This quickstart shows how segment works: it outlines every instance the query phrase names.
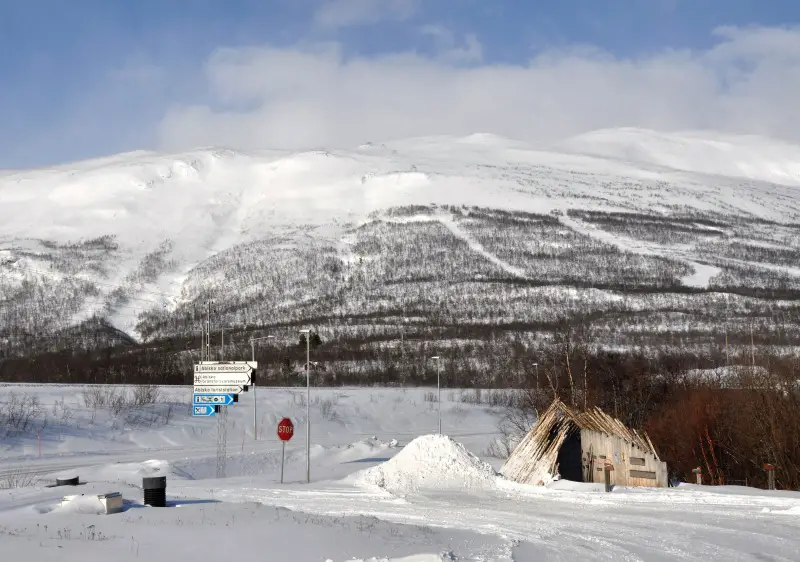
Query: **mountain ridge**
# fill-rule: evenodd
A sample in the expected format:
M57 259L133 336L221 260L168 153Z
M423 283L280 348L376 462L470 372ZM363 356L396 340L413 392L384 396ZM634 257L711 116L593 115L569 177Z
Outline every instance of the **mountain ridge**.
M627 309L659 315L656 295L673 292L672 309L708 315L709 302L687 298L695 290L743 295L740 313L749 315L769 305L795 315L790 296L800 289L799 203L794 186L768 182L769 170L753 165L757 179L664 168L654 163L574 153L583 139L573 140L572 152L554 152L494 135L478 134L465 137L422 137L339 150L241 152L228 149L205 149L170 155L133 153L58 168L0 177L0 284L6 310L0 332L58 333L96 317L140 340L196 332L207 299L227 308L220 321L238 327L301 322L310 318L355 318L365 314L386 320L402 308L416 308L419 322L436 316L436 322L533 325L568 313L611 315L610 303L624 302ZM532 316L523 305L543 297L553 300L544 313ZM50 300L62 308L30 319L24 309L50 309ZM552 287L563 294L549 297L535 287ZM658 146L663 134L651 133L649 146ZM576 289L581 304L567 304ZM707 333L720 330L709 317ZM606 152L618 150L617 139Z

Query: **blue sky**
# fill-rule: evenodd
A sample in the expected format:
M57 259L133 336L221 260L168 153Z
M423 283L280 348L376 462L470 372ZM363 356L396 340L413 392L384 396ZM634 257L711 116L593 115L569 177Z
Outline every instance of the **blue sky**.
M583 45L598 48L615 61L659 56L671 49L709 50L720 40L712 31L721 26L778 28L800 22L800 2L793 0L341 0L237 0L6 0L0 4L0 135L0 167L30 167L135 149L160 147L164 116L176 107L203 106L215 112L215 93L207 84L208 61L218 49L269 48L289 50L330 42L337 43L344 57L376 58L389 53L414 52L421 57L435 57L449 40L454 48L472 35L480 46L480 57L450 63L455 66L483 66L522 65L538 53ZM223 140L235 144L233 132Z

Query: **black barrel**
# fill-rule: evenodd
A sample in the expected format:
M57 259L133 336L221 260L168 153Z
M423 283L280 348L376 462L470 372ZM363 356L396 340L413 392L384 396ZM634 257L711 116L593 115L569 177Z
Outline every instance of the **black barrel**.
M77 486L79 483L79 477L77 476L72 478L64 478L66 479L58 478L56 480L56 486Z
M166 507L166 477L145 477L143 480L143 484L144 504L153 507Z

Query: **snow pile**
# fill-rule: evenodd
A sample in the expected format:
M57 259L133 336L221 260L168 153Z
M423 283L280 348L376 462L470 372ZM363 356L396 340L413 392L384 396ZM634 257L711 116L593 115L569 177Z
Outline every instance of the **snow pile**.
M73 513L80 514L103 515L106 513L105 507L97 495L91 494L82 495L66 496L63 501L52 509L52 512L59 513Z
M436 435L427 435L416 438L403 448L396 456L380 465L358 472L351 477L356 484L378 486L395 495L406 495L422 489L436 490L447 489L485 489L495 486L498 476L494 469L471 453L461 444L446 436Z

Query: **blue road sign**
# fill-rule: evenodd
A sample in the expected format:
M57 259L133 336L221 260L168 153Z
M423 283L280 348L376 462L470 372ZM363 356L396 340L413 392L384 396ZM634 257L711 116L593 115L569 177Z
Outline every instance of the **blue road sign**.
M215 415L215 405L193 405L193 416L199 416L206 417Z
M223 405L230 405L234 403L234 394L193 394L193 402L195 405L200 404Z

